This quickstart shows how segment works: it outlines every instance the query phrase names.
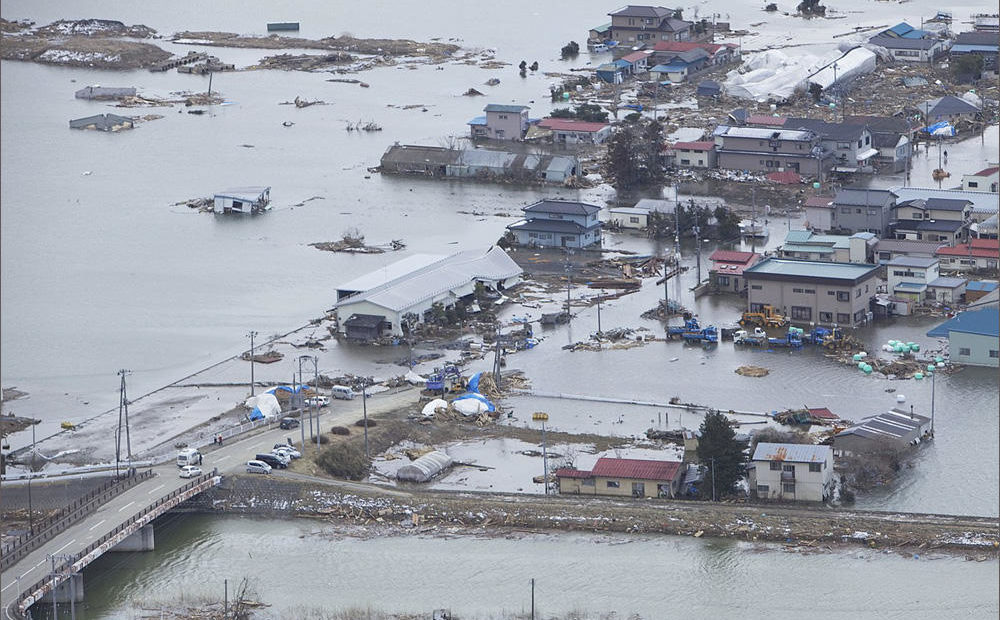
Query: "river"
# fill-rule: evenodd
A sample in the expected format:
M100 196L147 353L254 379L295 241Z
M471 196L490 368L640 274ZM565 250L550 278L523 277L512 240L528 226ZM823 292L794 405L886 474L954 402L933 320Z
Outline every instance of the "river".
M79 620L113 620L155 616L160 606L179 600L222 599L226 579L231 595L239 581L247 576L261 600L273 606L263 613L264 618L305 618L308 607L332 610L353 608L428 614L432 609L450 608L457 617L492 617L500 611L519 612L530 610L530 578L536 579L535 602L543 618L576 610L595 614L616 611L616 617L668 618L768 617L775 620L813 617L828 619L885 618L915 619L988 618L998 614L998 563L995 559L981 563L939 553L913 555L851 548L825 553L804 553L767 545L729 540L564 533L542 534L511 533L497 537L392 534L361 538L321 522L247 517L170 514L156 522L156 551L105 555L83 572L87 599ZM146 611L135 612L136 602Z

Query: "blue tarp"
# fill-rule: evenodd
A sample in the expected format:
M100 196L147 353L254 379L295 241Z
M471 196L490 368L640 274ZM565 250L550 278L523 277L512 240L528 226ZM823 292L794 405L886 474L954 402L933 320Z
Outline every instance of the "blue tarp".
M495 412L495 405L484 396L478 393L469 392L459 396L454 399L456 401L468 399L474 399L479 401L486 405L488 412Z
M937 136L955 136L955 129L948 122L942 121L924 128L924 130L927 134Z
M478 387L482 372L473 375L469 381L467 386L469 392L479 393Z

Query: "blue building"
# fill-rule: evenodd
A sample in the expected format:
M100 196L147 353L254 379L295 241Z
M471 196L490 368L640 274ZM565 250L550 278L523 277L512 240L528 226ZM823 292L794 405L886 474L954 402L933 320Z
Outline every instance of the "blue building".
M964 311L926 333L928 337L947 338L949 342L950 360L961 364L994 367L1000 366L1000 311L995 303L981 309Z
M546 247L557 247L580 248L601 244L601 224L597 216L601 207L580 202L555 199L546 199L523 208L525 218L506 227L515 235L518 244Z

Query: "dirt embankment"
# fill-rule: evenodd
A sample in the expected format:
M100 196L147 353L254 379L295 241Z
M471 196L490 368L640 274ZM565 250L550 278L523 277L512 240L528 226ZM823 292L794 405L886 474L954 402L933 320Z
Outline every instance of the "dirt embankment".
M155 38L156 31L144 25L127 26L120 21L89 19L72 21L61 20L45 26L33 29L29 23L1 20L0 58L77 67L108 69L134 69L152 66L169 58L173 55L154 44L133 40Z
M337 51L368 55L417 56L428 56L434 58L444 58L450 56L459 50L459 46L453 44L436 42L421 42L405 39L361 39L346 35L338 37L328 37L318 40L274 35L266 36L250 36L233 33L208 31L185 31L173 35L172 40L178 42L196 42L201 45L228 47L267 49L311 49Z

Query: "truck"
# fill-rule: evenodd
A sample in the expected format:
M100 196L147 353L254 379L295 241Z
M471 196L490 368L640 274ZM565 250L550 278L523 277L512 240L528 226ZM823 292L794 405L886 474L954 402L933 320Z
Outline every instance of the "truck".
M685 333L691 333L700 331L700 326L696 318L689 318L686 318L683 326L668 326L667 331L667 337L670 339L683 338Z
M766 332L759 327L754 327L752 332L745 329L737 330L734 334L734 344L738 345L753 346L762 346L768 342L768 337Z
M778 312L773 306L767 305L763 305L760 311L750 311L744 312L739 322L743 326L757 325L763 327L781 328L788 324L787 318Z
M687 341L710 343L718 343L718 329L714 326L709 326L704 328L686 331L682 334L682 338Z
M775 347L801 348L803 344L802 336L800 332L796 330L790 329L784 337L780 338L768 338L768 346Z

